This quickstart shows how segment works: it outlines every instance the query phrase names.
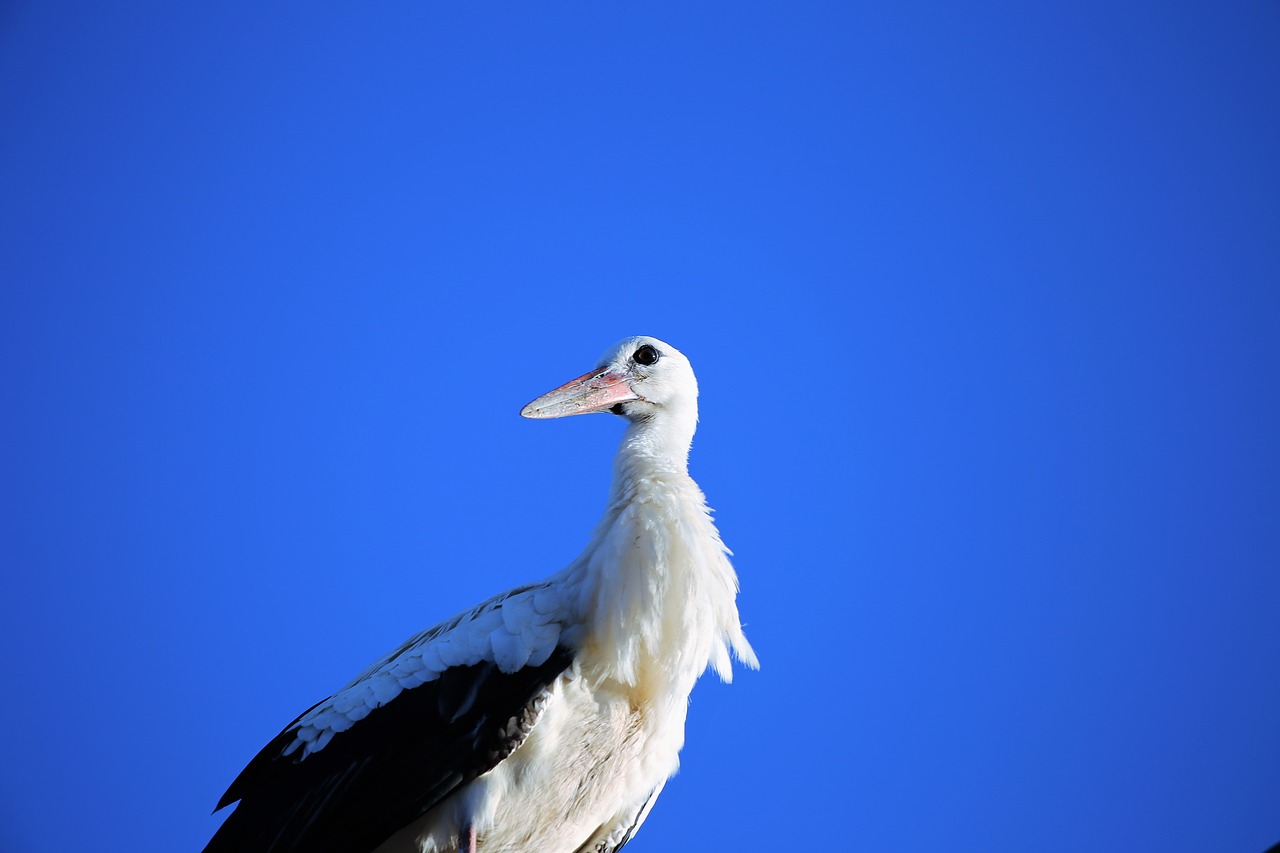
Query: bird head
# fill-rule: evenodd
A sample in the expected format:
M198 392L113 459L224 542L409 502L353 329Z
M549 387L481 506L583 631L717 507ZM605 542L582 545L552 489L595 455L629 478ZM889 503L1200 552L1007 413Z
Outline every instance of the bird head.
M609 349L593 370L535 399L520 412L523 417L541 419L599 412L608 412L622 416L633 422L650 420L665 415L696 422L697 383L688 359L672 346L652 337L638 336L625 339Z

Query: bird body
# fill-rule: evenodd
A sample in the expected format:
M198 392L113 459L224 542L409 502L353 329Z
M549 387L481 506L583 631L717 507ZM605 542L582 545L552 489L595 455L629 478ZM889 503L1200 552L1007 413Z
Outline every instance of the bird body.
M689 693L708 665L729 681L733 653L753 667L756 659L742 632L736 607L737 579L699 488L687 473L687 455L696 423L696 382L686 359L675 348L651 338L630 338L615 346L595 370L531 403L521 414L538 418L610 410L630 421L617 456L606 513L579 557L543 581L508 591L414 637L297 719L261 752L231 786L218 807L241 801L206 850L376 850L380 853L616 851L631 838L679 762Z

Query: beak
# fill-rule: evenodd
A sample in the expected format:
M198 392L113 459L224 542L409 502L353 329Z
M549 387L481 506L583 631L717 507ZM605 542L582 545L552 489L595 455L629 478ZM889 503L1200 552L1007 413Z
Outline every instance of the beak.
M640 398L631 388L628 374L608 369L589 372L535 399L520 411L523 417L534 419L546 419L605 411L619 403Z

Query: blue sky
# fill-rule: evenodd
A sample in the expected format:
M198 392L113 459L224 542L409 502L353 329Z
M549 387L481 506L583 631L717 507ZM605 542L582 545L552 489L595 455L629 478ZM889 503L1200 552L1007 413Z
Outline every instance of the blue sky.
M888 851L1259 851L1280 839L1280 486L1277 337L1280 313L1280 5L1244 4L662 3L630 4L71 4L10 2L0 14L0 703L0 850L198 850L220 821L208 812L242 765L288 721L405 637L492 593L557 570L578 551L599 514L621 424L608 417L537 423L516 416L524 402L587 369L623 335L655 334L688 353L702 381L702 422L690 462L737 557L743 616L764 668L695 690L683 766L633 845L640 851L801 847Z

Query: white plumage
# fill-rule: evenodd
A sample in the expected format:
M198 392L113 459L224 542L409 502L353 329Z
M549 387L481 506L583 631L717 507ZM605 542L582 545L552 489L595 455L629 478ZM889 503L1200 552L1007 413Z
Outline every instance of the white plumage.
M700 490L687 473L687 456L697 421L697 384L687 359L674 347L652 338L636 336L613 346L594 370L532 402L521 414L537 419L608 410L627 419L605 513L585 549L569 566L539 583L505 592L414 637L295 720L246 767L218 806L241 801L206 850L378 851L382 853L616 851L631 838L679 761L689 692L708 665L728 682L733 654L754 668L757 660L742 632L736 604L737 579Z

